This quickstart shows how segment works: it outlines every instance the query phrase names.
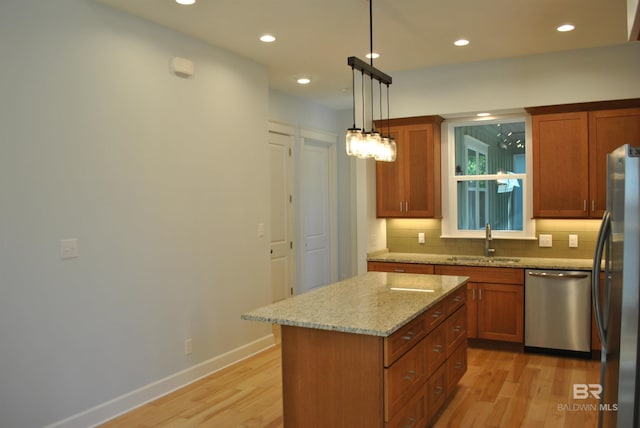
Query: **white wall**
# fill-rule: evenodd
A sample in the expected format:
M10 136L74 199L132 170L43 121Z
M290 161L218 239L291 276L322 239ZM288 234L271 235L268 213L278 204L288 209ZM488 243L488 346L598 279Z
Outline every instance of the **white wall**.
M0 216L0 427L44 427L174 374L225 355L270 334L269 325L239 320L243 312L270 302L268 237L258 238L258 223L269 224L267 151L268 85L264 67L123 13L83 0L3 0L0 15ZM195 61L195 77L186 80L169 74L169 60L177 54ZM80 258L60 260L59 240L78 237ZM193 355L184 356L184 339L193 337Z
M393 74L394 82L391 89L393 117L403 117L435 114L446 115L468 112L506 110L532 106L574 103L640 97L640 85L637 80L640 67L640 41L612 47L587 49L532 56L437 67Z

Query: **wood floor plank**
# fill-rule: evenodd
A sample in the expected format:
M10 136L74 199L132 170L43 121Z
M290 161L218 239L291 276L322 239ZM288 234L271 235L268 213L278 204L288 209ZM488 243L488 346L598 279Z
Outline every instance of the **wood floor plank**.
M579 400L573 398L573 383L599 383L599 361L593 361L509 351L477 348L468 348L468 370L434 423L433 428L501 427L552 428L597 427L597 412L588 407L598 403L593 399ZM222 370L106 423L101 428L189 428L193 427L250 428L282 428L282 388L280 347L277 345L257 355Z

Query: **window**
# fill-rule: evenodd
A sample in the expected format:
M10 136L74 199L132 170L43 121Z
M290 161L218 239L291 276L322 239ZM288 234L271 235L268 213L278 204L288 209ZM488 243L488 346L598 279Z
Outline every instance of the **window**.
M491 224L493 238L504 238L523 239L535 237L535 223L531 218L531 187L527 166L530 156L528 145L529 123L524 117L504 117L499 119L485 120L456 120L446 121L443 126L443 220L442 224L444 237L484 237L486 223Z

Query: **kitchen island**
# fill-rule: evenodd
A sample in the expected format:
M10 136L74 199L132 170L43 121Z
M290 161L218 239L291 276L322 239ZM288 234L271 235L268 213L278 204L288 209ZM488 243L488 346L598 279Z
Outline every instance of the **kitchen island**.
M333 284L320 289L257 309L243 315L242 319L280 324L282 328L283 410L285 427L423 427L435 416L466 370L466 277L369 272L363 275Z

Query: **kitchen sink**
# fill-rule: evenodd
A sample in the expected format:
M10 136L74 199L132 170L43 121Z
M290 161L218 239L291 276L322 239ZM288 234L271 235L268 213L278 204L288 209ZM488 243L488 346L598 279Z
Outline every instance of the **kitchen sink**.
M492 264L490 263L517 263L521 260L519 258L501 257L496 257L474 256L453 256L446 259L448 261L471 262Z

